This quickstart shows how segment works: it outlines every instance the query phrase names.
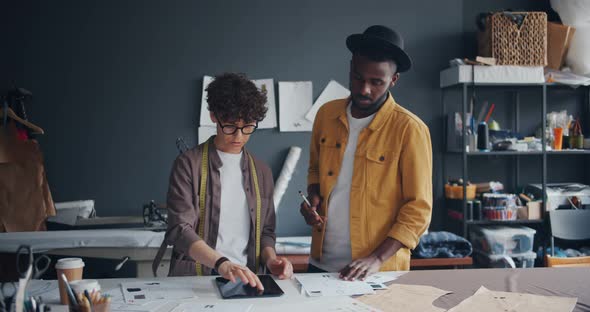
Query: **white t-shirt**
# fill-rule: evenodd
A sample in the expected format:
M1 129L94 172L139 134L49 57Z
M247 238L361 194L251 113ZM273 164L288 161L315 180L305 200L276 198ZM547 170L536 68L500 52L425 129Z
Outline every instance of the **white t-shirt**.
M247 254L246 250L250 234L250 217L243 184L243 180L241 166L241 160L243 153L237 154L227 153L217 150L219 156L223 164L220 170L221 194L219 226L216 248L218 252L233 262L245 266L247 263Z
M355 154L359 135L362 130L367 127L374 118L375 114L367 117L358 119L351 116L351 109L349 104L347 110L347 117L349 125L349 135L345 150L340 172L335 185L331 193L328 203L327 221L322 253L321 262L318 262L311 258L310 262L321 269L330 272L337 272L352 262L350 230L350 196Z

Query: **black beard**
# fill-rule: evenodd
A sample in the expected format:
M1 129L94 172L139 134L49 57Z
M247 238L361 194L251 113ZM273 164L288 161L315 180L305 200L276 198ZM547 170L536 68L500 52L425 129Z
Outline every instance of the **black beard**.
M358 105L354 99L353 97L352 104L355 108L356 109L363 112L367 116L374 114L376 112L382 107L386 100L389 92L385 92L383 95L374 102L369 105L365 107Z

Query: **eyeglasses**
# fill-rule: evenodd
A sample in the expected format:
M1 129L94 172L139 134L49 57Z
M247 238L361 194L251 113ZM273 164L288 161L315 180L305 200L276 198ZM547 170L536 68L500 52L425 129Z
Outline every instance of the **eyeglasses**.
M227 135L231 135L235 134L238 129L241 130L242 134L247 135L249 135L255 132L257 128L257 125L247 125L242 127L238 127L234 125L220 125L221 128L223 133Z
M258 126L257 122L256 125L246 125L242 127L238 127L234 125L229 124L227 125L222 125L220 119L219 119L216 114L216 118L219 123L219 125L221 128L223 133L227 135L231 135L235 134L238 129L245 135L249 135L255 132Z

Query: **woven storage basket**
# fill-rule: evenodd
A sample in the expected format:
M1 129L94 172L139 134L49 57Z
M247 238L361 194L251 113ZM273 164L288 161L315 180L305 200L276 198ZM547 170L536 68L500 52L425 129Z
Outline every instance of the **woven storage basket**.
M480 55L495 57L498 65L544 66L547 66L547 16L545 12L499 12L493 14L486 19L486 30L480 43ZM521 27L512 17L523 17Z

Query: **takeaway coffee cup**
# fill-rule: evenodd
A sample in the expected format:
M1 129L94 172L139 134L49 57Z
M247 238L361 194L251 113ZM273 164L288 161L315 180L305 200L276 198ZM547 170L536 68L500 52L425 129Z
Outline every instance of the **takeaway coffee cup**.
M81 280L83 275L84 261L80 258L62 258L57 261L55 268L56 269L60 295L60 303L67 305L69 302L68 297L65 285L61 277L62 274L64 274L69 282L79 280Z

